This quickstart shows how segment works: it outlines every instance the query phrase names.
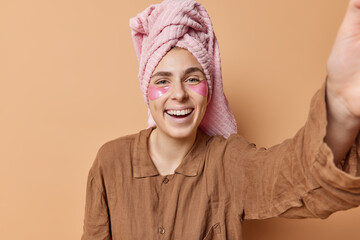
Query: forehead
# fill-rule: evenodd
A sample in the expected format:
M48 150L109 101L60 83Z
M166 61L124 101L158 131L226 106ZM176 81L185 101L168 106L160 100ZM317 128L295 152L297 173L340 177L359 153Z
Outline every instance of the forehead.
M183 71L186 69L193 67L197 67L201 69L203 72L202 66L192 54L192 53L185 49L181 48L173 48L165 55L154 70L154 74L158 71L171 71L169 72Z

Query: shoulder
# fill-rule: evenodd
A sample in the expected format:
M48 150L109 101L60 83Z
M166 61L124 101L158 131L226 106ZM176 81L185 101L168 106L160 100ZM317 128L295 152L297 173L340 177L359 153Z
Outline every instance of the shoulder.
M257 148L255 144L249 142L242 136L238 134L233 134L226 138L222 136L213 136L209 141L207 147L207 163L210 168L213 167L218 170L224 168L231 169L238 165L242 163L244 159L253 158Z
M149 129L145 129L135 134L128 135L117 138L109 141L105 143L100 147L98 151L95 159L90 170L92 175L109 175L116 174L115 171L120 171L131 168L131 160L133 156L134 145L140 138Z
M97 154L97 158L102 158L102 159L110 157L112 157L115 155L122 154L131 150L131 147L137 137L140 133L135 133L137 134L133 134L120 137L108 141L102 145L99 149Z
M233 134L228 137L229 138L224 138L223 136L219 135L214 136L209 139L208 143L208 147L210 151L232 151L243 150L250 146L255 145L250 143L244 138L244 137L238 134Z

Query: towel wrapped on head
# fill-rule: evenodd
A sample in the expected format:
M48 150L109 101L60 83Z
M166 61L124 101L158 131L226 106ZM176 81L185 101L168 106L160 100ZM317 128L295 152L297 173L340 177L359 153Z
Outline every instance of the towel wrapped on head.
M138 75L140 82L141 89L145 101L148 107L148 89L151 77L155 68L164 56L171 48L176 47L185 48L194 55L203 68L206 78L209 90L208 103L205 115L200 124L200 128L208 135L221 135L227 138L229 135L237 132L236 122L223 91L221 67L219 48L217 40L215 36L210 18L204 7L198 2L191 0L165 0L158 4L151 5L135 17L130 19L130 24L134 46L139 63L139 71ZM149 110L149 116L148 123L149 127L156 125Z

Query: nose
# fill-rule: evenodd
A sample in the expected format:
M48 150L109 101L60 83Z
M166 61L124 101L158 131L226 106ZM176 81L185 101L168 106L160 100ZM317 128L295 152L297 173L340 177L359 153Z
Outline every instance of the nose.
M183 83L184 82L179 81L179 82L174 83L172 87L171 86L172 90L171 97L173 100L182 101L188 98L188 94Z

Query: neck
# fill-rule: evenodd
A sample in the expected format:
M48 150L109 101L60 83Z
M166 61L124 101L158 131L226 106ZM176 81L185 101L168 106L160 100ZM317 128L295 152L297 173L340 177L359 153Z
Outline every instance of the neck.
M189 152L195 141L196 137L196 132L190 136L185 138L174 138L163 133L159 129L155 128L152 132L149 139L149 152L152 159L160 174L165 175L173 174L175 170L179 165L184 157Z

